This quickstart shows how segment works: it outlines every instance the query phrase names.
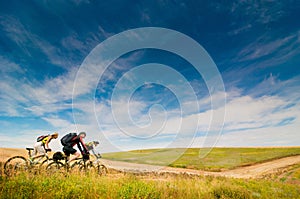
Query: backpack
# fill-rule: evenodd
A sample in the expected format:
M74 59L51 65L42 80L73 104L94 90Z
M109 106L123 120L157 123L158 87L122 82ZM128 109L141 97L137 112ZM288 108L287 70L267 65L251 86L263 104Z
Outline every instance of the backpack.
M49 136L50 135L42 135L38 137L37 138L37 142L39 142L43 140L45 138Z
M68 146L72 144L72 140L78 135L75 133L70 133L61 138L61 144L64 146Z

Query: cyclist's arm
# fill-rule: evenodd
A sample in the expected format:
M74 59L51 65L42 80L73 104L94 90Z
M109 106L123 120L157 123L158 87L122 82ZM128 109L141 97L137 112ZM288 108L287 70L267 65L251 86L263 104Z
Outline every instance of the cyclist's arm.
M96 153L93 148L92 151L96 158L101 158L102 157L100 153Z
M94 148L91 149L91 150L94 155L96 155L95 150L94 152Z
M89 154L88 150L81 137L80 136L79 144L78 142L78 147L82 154Z

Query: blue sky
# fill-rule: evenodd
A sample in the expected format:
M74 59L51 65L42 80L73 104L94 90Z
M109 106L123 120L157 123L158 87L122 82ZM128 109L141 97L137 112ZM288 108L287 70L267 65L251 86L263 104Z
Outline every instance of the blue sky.
M49 1L21 1L0 2L0 126L0 147L20 147L31 146L38 135L56 131L60 133L60 137L70 131L84 131L88 133L87 140L100 140L103 151L109 151L145 148L182 147L201 147L208 136L217 141L215 146L300 146L300 92L300 26L299 1L234 1L224 4L217 1L177 1L173 0L143 1L93 1L87 0ZM183 58L171 52L163 50L146 48L125 53L108 66L101 77L90 71L83 71L78 75L84 61L93 49L108 39L124 31L144 27L156 27L170 29L181 33L196 41L204 48L216 65L224 83L225 90L214 94L216 99L226 96L225 107L211 106L211 95L203 74L199 74L193 65ZM128 98L128 93L113 95L118 85L122 91L135 81L144 81L144 85L138 86ZM212 117L222 116L224 109L225 113L223 124L215 124L218 128L222 126L221 137L213 133L215 123L211 125ZM158 63L169 67L170 71L155 70L155 64L148 66L154 70L138 70L140 66L145 67L149 63ZM145 80L157 77L163 82L157 83L149 82ZM58 141L50 144L57 149L61 147ZM91 80L97 81L97 86L89 87ZM101 67L96 65L93 69L97 71ZM163 35L158 41L165 42ZM117 47L108 52L118 51ZM123 77L123 82L118 84Z

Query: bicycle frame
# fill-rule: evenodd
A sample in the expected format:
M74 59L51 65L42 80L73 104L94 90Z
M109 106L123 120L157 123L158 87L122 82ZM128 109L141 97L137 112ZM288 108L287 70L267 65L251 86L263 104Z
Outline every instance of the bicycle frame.
M64 170L68 172L72 169L74 170L75 167L78 166L78 170L80 171L85 170L83 171L87 172L91 170L95 170L98 174L105 174L107 173L107 169L104 165L100 163L99 158L100 160L100 156L96 156L97 160L96 158L95 164L93 161L82 158L84 157L78 158L76 158L74 163L70 163L68 162L68 158L67 156L63 156L65 157L61 160L55 160L49 164L48 163L47 170L52 170L53 172L58 171L60 172Z
M31 157L33 156L29 156L28 160L30 163L31 164L38 164L40 159L41 161L44 157L45 158L47 159L42 162L42 163L46 161L52 159L50 158L49 157L47 153L44 153L46 154L42 154L37 156ZM38 161L34 161L37 160L38 159Z

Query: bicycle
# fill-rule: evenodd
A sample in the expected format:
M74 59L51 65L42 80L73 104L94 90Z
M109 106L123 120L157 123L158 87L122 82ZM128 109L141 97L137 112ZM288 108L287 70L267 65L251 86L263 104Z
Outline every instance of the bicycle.
M57 159L53 158L53 162L49 163L45 169L54 172L66 172L64 171L70 172L71 170L72 169L77 167L77 165L80 171L82 170L87 171L89 170L87 169L94 168L94 166L83 157L75 159L73 164L68 163L68 157L65 155L63 155L61 159Z
M47 153L52 150L46 150L46 153L33 157L31 153L34 149L32 148L26 148L26 149L28 152L28 158L26 158L23 156L15 156L10 158L5 162L4 167L4 173L8 176L16 175L23 172L27 172L29 171L38 165L39 166L38 170L39 169L43 166L49 163L52 159L50 158L49 157ZM44 160L41 162L39 161Z
M93 171L96 171L98 174L103 175L107 173L107 169L103 164L99 163L98 158L97 159L95 162L96 163L96 167L93 162L87 158L83 157L75 159L73 164L68 163L68 157L64 155L62 159L53 159L53 162L49 163L46 169L51 171L54 172L66 172L64 171L70 172L71 170L76 171L83 171L86 173ZM64 162L60 161L63 160Z
M95 164L97 168L97 173L100 175L105 175L109 172L108 171L107 167L103 164L102 163L100 159L103 157L99 154L96 154L93 150L93 153L96 158L97 159L93 162L94 166Z
M95 147L100 143L97 141L93 141L91 145L87 146L88 150L93 153L93 154L96 159L93 163L95 166L96 164L97 172L100 175L106 175L108 172L108 170L106 166L102 164L102 162L100 160L102 157L100 153L98 152L97 154L95 151Z
M88 169L93 168L96 170L97 174L101 175L105 175L109 172L108 171L107 167L99 160L103 157L99 154L97 154L93 151L92 151L94 156L97 158L94 161L88 160L87 163L84 163L85 160L81 158L81 159L72 165L72 168L76 168L74 167L79 166L79 170L82 170L82 168ZM84 166L85 165L87 166ZM85 168L86 167L88 168Z

